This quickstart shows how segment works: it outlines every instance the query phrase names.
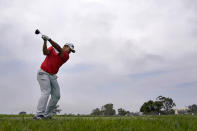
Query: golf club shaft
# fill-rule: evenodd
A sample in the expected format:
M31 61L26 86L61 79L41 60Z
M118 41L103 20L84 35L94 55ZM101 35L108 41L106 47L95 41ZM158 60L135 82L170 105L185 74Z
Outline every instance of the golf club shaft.
M42 36L43 34L40 32L39 34Z

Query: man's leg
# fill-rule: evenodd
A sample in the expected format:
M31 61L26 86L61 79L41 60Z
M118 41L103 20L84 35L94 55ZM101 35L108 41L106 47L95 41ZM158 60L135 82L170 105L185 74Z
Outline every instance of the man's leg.
M45 115L50 117L53 113L54 108L55 110L56 105L58 102L60 98L60 89L59 85L57 81L57 76L55 75L53 76L48 76L50 77L51 85L51 97L46 110Z
M41 91L41 96L39 100L37 108L37 112L36 116L43 115L44 115L45 111L46 111L46 107L50 93L51 93L51 86L50 82L49 75L44 73L41 71L39 71L37 75L37 79L39 83Z

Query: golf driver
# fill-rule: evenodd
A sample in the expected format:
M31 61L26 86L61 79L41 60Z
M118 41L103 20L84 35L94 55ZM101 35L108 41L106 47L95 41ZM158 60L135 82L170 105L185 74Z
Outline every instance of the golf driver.
M36 35L40 34L43 38L43 36L47 37L47 40L51 40L50 39L48 36L44 35L37 29L36 28L35 33Z
M37 34L39 34L43 35L37 28L35 31L35 34L39 35Z

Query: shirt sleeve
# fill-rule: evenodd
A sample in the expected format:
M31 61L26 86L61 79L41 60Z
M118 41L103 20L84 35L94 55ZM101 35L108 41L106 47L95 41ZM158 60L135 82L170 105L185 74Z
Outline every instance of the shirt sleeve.
M50 55L51 53L51 52L55 49L51 46L47 49L50 51Z
M68 53L64 51L64 56L62 58L63 62L66 62L69 58L69 54Z

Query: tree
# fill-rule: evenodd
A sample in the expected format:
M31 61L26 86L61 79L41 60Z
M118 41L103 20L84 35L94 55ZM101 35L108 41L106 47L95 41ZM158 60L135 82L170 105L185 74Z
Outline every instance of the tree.
M118 111L118 115L122 116L129 115L130 115L130 112L125 110L121 108L119 108Z
M118 111L118 115L123 116L125 116L127 112L125 112L127 111L121 108L119 108Z
M154 105L154 112L158 114L162 112L161 111L163 104L161 101L155 101L153 107Z
M18 115L24 115L28 114L24 111L22 111L18 113L20 114Z
M143 112L145 114L149 114L154 112L154 101L150 100L147 102L146 102L141 106L140 111L141 112Z
M174 114L174 110L172 108L177 105L173 102L172 98L162 97L164 96L158 96L156 99L157 101L162 102L163 106L162 104L162 112L165 114Z
M188 112L193 113L197 113L197 105L195 104L188 106L189 109Z
M101 109L102 115L109 116L115 115L116 113L116 112L113 108L113 104L109 103L111 104L107 104L103 106L102 107Z
M92 115L102 115L102 113L99 108L97 108L93 110L91 114Z
M176 106L172 99L171 98L167 98L162 96L158 96L156 99L156 101L148 100L150 101L146 102L141 106L140 111L144 113L145 114L160 114L158 113L165 114L174 114L174 110L172 109L175 105Z

